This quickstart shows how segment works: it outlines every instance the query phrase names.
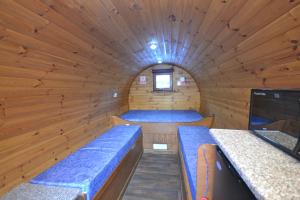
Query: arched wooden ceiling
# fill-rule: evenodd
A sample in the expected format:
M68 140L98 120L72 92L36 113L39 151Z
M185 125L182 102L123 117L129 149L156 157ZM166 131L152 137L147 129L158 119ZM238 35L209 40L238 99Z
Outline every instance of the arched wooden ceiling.
M215 126L221 128L240 128L247 129L250 93L250 88L259 87L286 88L300 88L300 0L0 0L0 167L0 195L7 191L17 184L28 180L92 139L110 127L110 116L124 112L128 109L128 94L130 82L143 68L157 63L159 59L166 63L172 63L183 67L192 74L200 85L201 105L205 115L216 115ZM158 46L154 51L150 49L151 42L156 42ZM118 98L113 97L114 91L118 91Z
M200 81L215 85L221 84L234 85L234 81L227 81L237 76L248 76L253 80L261 83L266 77L257 78L256 74L262 69L277 62L269 63L264 62L264 66L258 65L252 61L259 59L264 59L273 52L280 60L287 56L293 56L294 60L299 59L299 50L297 50L299 37L299 0L183 0L51 0L33 2L29 1L16 1L21 5L37 13L43 18L70 31L76 36L90 43L96 56L102 55L113 60L115 64L123 67L129 74L136 73L146 66L157 63L160 59L166 63L174 63L187 69ZM36 27L36 31L42 31L44 27L49 25L45 21L41 21ZM158 47L154 50L148 48L152 42L157 43ZM295 50L288 55L283 53L287 48ZM75 49L80 54L84 54L84 49ZM103 61L106 65L112 61ZM254 49L262 44L266 45ZM68 20L73 23L64 23Z

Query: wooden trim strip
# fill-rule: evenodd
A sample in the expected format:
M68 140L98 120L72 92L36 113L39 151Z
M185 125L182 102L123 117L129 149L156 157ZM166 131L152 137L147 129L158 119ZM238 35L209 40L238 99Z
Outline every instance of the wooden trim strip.
M209 199L213 199L213 191L215 172L214 168L216 160L216 145L210 144L203 144L205 145L201 145L198 149L197 164L197 179L196 198L197 200L203 198L201 197L205 197Z
M206 117L201 120L194 122L183 122L167 123L164 124L176 124L178 126L205 126L209 128L211 128L213 126L214 120L214 116L209 116L211 117ZM128 121L121 118L117 116L111 116L113 125L120 125L131 124L135 124L137 125L146 123L149 124L160 124L162 123L152 122L138 122Z
M192 195L190 189L188 178L186 172L186 168L183 158L181 151L179 151L180 165L181 171L183 178L184 187L182 188L184 189L183 194L183 199L186 200L192 200ZM180 143L179 146L180 148Z
M117 200L121 199L130 180L143 153L143 135L141 134L132 148L123 159L110 177L105 183L101 189L97 192L93 199L94 200Z

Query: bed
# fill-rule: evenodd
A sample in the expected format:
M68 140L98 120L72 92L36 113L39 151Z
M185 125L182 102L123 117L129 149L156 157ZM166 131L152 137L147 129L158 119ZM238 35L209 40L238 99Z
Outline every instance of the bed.
M197 170L197 165L198 149L201 145L206 144L216 144L216 143L210 134L208 127L194 126L178 126L179 153L184 179L185 189L189 200L196 200Z
M268 119L262 117L256 116L251 116L250 123L251 126L256 126L265 125L271 123L272 123L272 121Z
M66 158L44 172L40 174L31 180L30 183L35 184L39 184L53 186L75 188L79 188L86 198L88 200L92 200L104 185L107 189L105 185L127 154L131 150L136 146L135 144L141 135L141 130L140 126L134 126L119 125L114 127L91 142L70 155ZM138 156L131 156L138 160ZM123 169L119 170L123 170L126 168L126 164ZM116 193L118 191L112 191Z
M121 115L121 118L128 121L139 122L163 123L173 123L184 122L182 123L189 122L194 122L202 120L203 118L201 114L193 110L131 110Z
M113 116L112 118L113 124L136 124L141 125L143 132L143 146L145 152L150 152L163 151L176 154L178 150L177 126L202 126L211 127L213 122L214 117L204 117L196 111L192 110L129 110L129 111L119 116ZM157 144L164 145L164 149L160 149L158 150L153 147Z

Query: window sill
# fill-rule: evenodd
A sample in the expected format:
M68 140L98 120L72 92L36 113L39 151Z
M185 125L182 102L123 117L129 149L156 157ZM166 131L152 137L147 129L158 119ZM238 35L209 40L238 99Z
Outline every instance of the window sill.
M172 90L159 90L155 91L152 91L152 93L175 93L178 91Z

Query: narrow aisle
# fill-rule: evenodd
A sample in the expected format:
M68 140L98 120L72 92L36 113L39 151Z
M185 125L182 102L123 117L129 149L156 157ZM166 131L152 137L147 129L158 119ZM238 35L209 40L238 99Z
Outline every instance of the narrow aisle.
M144 153L132 178L124 195L123 200L181 200L181 188L180 169L178 165L178 155L162 154L158 154Z

